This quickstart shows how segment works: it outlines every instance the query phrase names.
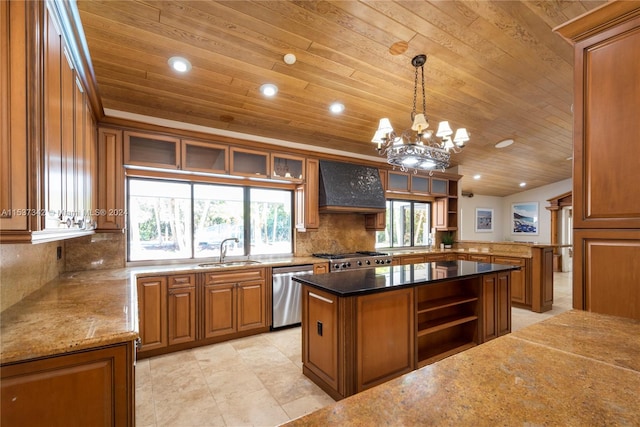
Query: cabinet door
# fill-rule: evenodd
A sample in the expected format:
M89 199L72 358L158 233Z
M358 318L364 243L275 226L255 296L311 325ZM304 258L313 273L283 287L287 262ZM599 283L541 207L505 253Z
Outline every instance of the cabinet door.
M639 289L640 265L640 230L574 230L573 298L573 308L588 311L640 320L640 293Z
M640 150L637 132L628 132L640 115L638 73L640 66L640 17L629 12L626 18L616 16L612 21L618 24L613 27L608 23L596 22L603 31L591 28L592 23L580 30L582 34L594 34L575 44L574 134L573 209L574 228L615 229L640 229L640 171L638 165Z
M249 282L242 282L237 285L238 318L237 323L238 331L242 331L264 327L266 326L265 293L265 281L251 281Z
M387 175L387 190L393 192L410 192L410 185L409 174L401 172L395 172L389 171Z
M413 264L424 263L425 261L425 255L415 254L417 255L408 255L400 257L400 264L403 265L408 265Z
M87 105L85 101L85 93L78 77L76 75L74 81L74 124L75 128L74 133L74 166L75 186L73 191L74 201L73 219L75 224L78 228L83 229L85 224L85 215L87 208L85 204L85 163L87 160L87 149L85 139L85 118Z
M410 185L411 193L414 194L428 195L430 192L430 178L418 175L414 175L412 174L410 178Z
M502 336L511 332L511 290L510 279L511 275L510 272L502 272L497 274L497 304L498 336Z
M356 323L356 335L357 339L356 348L356 388L359 392L413 370L415 362L414 341L415 334L414 321L415 317L414 296L413 287L394 291L374 294L357 298Z
M481 343L496 338L498 335L498 310L497 303L498 283L497 274L482 275L482 301L483 305L482 316L482 326Z
M438 230L447 230L447 198L438 198L433 204L433 209L434 213L433 217L434 223L434 227Z
M204 286L205 301L204 318L205 322L204 329L204 337L209 338L232 333L237 332L237 325L236 321L237 317L237 298L236 283L225 283L221 284L208 284Z
M231 156L230 167L231 174L243 176L268 178L270 174L269 154L264 152L243 149L232 147L230 155Z
M141 341L141 351L150 350L167 347L167 310L166 306L167 296L167 284L166 277L162 277L146 277L137 279L139 321L139 329Z
M225 174L229 172L228 161L228 146L203 142L184 140L182 142L182 169L192 171L196 171L212 173Z
M75 188L74 133L75 135L74 120L74 107L75 75L69 52L63 42L63 53L61 75L61 85L62 107L61 121L62 141L62 170L63 186L62 184L63 215L62 220L66 222L68 229L71 225L71 220L75 207L75 199L74 194Z
M284 154L279 154L273 153L271 156L271 178L282 180L282 179L297 182L302 182L305 178L305 159L302 157Z
M124 179L122 131L108 128L100 128L98 134L98 142L97 146L98 154L97 162L98 166L98 206L97 226L99 231L121 231L125 226L124 205Z
M318 205L319 201L319 161L315 159L306 159L306 180L305 184L301 185L296 188L296 228L301 231L305 231L309 229L317 229L319 226L319 209Z
M303 285L303 343L302 356L304 366L328 384L340 394L342 386L339 379L339 369L338 360L339 356L338 337L338 302L335 296Z
M63 198L63 184L64 180L63 175L62 138L62 106L61 79L63 54L62 53L62 36L55 20L47 8L45 8L46 12L45 27L45 48L44 71L45 75L44 86L45 95L44 116L45 124L44 154L44 193L43 206L47 213L44 229L53 229L58 227L60 223L59 215L62 213L64 205Z
M445 179L433 178L431 178L431 194L436 195L448 195L448 187L449 181Z
M3 366L0 368L1 378L1 395L0 425L5 426L134 426L134 415L133 342L78 353Z
M195 275L182 275L168 277L168 341L169 345L195 341L196 339L196 308Z
M527 263L526 259L513 257L493 256L492 255L491 262L496 264L517 265L521 267L520 270L512 270L510 275L511 287L511 301L515 303L524 304L530 304L527 300L526 285L527 267Z
M141 166L174 169L180 169L180 139L169 136L127 131L124 134L124 163L128 165L137 165Z

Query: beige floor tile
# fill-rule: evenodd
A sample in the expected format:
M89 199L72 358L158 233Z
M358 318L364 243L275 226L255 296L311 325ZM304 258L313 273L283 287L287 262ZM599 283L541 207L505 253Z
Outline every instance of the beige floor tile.
M334 402L334 400L302 374L301 351L301 329L297 327L272 332L138 361L136 365L136 425L144 427L221 426L273 426L301 416ZM512 327L513 331L556 315L570 309L572 304L572 286L571 273L554 273L554 305L552 310L546 313L534 313L528 310L514 308L512 312Z
M284 423L290 419L287 414L267 390L263 389L255 392L245 393L242 399L226 400L219 403L219 406L227 426L272 426Z

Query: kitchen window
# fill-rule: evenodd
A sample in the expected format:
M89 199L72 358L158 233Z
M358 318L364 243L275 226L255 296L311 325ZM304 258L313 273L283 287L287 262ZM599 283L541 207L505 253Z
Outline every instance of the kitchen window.
M269 254L289 254L293 252L292 210L293 204L293 192L288 190L170 181L150 179L128 178L129 231L128 250L128 261L194 259L216 257L220 256L220 244L226 238L236 238L225 243L228 256L243 256Z
M376 232L376 248L410 247L413 246L425 246L429 244L429 235L431 228L431 203L397 200L387 200L386 205L386 226L385 230Z

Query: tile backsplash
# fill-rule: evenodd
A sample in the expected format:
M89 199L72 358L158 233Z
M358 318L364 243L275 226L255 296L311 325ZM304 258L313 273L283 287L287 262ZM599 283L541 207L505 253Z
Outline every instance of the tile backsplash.
M370 231L365 229L365 218L363 214L321 214L319 226L318 230L302 232L296 232L296 245L295 256L308 256L314 253L346 253L365 250L374 250L375 246L375 231Z

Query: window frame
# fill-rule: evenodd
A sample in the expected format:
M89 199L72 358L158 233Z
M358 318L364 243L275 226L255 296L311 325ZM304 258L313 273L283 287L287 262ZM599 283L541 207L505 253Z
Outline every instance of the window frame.
M377 237L377 233L389 233L389 239L386 246L376 246L376 248L403 249L403 248L424 247L429 246L428 241L426 244L416 245L415 242L416 238L415 233L415 204L423 204L428 205L427 209L429 213L428 220L427 229L432 231L433 219L433 201L427 200L397 199L386 199L387 207L385 214L385 230L377 231L376 234L376 242L378 241ZM394 221L394 210L393 203L408 203L410 206L410 245L394 246L394 231L393 227Z
M251 219L250 215L251 205L249 195L252 188L256 188L285 191L289 192L291 219L290 223L291 243L290 252L279 253L276 255L289 256L294 253L295 233L295 184L275 182L265 182L260 180L246 179L241 180L222 177L202 176L177 176L153 170L127 170L125 176L125 205L129 212L130 194L130 179L163 182L177 182L189 185L191 212L189 228L191 232L191 256L187 258L171 258L159 260L131 260L129 231L125 232L126 244L126 265L178 264L191 263L217 259L217 256L203 257L195 257L195 246L194 211L194 186L198 184L241 187L243 191L244 228L243 233L245 242L244 249L244 255L229 255L227 259L240 258L258 258L266 256L264 254L250 254ZM127 229L131 231L131 216L127 215L126 223Z

